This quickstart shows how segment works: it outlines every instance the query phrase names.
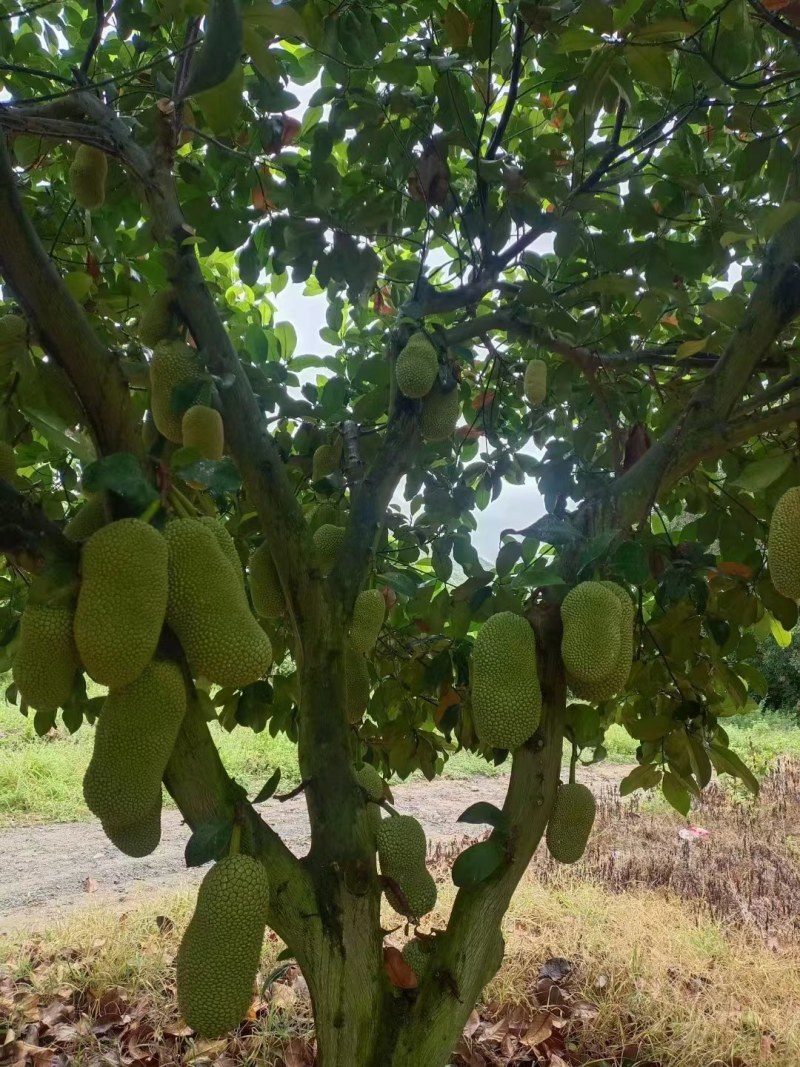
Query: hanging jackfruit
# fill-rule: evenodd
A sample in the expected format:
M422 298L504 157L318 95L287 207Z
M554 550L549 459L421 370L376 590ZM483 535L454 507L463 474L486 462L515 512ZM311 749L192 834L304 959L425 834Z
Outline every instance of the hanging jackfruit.
M327 575L332 571L345 534L344 528L330 524L323 524L313 532L313 542L315 550L317 563L322 574Z
M123 687L137 678L151 659L156 649L164 622L167 604L167 546L161 534L150 525L138 519L129 518L110 523L92 534L83 546L81 561L81 579L74 624L75 641L85 670L93 680L112 689Z
M253 858L240 854L222 859L205 876L199 890L195 911L183 937L176 959L178 1002L185 1020L201 1037L216 1038L235 1028L245 1017L252 1001L254 983L260 959L269 906L269 884L264 866Z
M592 792L584 785L576 783L570 783L559 786L546 832L546 842L549 853L559 862L568 864L576 862L583 856L592 828L596 811L596 804Z
M398 387L403 394L410 398L422 398L430 392L438 373L438 357L436 349L423 332L413 334L397 358L395 372Z
M339 525L340 515L339 509L336 505L329 501L324 501L317 506L309 517L309 529L313 535L321 526L328 525Z
M427 847L424 830L417 820L410 816L394 816L382 820L376 836L377 851L382 875L396 884L405 898L405 904L390 887L386 889L387 900L396 911L411 917L422 917L434 908L436 901L436 889L435 882L425 866Z
M193 673L219 685L238 687L252 683L265 676L271 664L272 652L270 641L251 613L243 587L208 524L190 518L173 520L167 524L164 535L169 551L169 590L167 621L181 643Z
M355 651L365 653L371 651L374 647L384 622L386 605L385 599L381 591L376 589L371 589L360 592L355 601L351 623L350 634L351 645Z
M356 652L348 641L345 646L344 660L345 672L345 704L348 721L352 724L359 723L368 706L371 689L370 677L364 655Z
M254 609L260 617L269 619L281 617L285 610L285 599L273 558L267 542L263 541L251 554L249 564L250 591Z
M79 205L89 211L98 209L104 204L108 166L106 154L96 147L82 144L78 147L69 171L69 178L71 194Z
M73 636L74 610L68 605L29 602L21 618L19 640L12 666L13 678L22 699L37 711L52 712L66 703L72 691L79 664L79 659Z
M152 813L160 797L162 779L177 738L186 710L186 689L182 672L175 662L157 660L150 662L133 682L124 687L110 691L104 703L97 722L93 753L84 778L83 791L87 805L106 828L123 829L134 823L152 821Z
M178 387L186 386L202 374L202 368L197 351L181 341L159 341L155 346L150 364L151 408L156 428L168 440L177 444L183 444L182 416L189 403L181 404L172 392Z
M177 316L177 299L176 292L171 286L157 292L146 305L139 320L138 331L139 338L143 344L150 348L154 348L157 343L174 337L176 332Z
M428 969L430 960L430 953L418 938L414 938L406 943L402 950L402 955L404 959L414 973L418 981L421 981Z
M341 463L342 449L341 438L337 436L336 442L322 444L315 451L312 458L312 482L316 482L338 471Z
M768 562L770 578L776 591L789 599L800 600L800 487L794 487L787 490L779 499L774 509L770 522L768 538Z
M420 429L422 437L427 441L437 441L449 438L453 435L461 409L459 388L456 386L448 391L444 391L438 381L423 401L420 416Z
M534 406L542 405L547 396L547 365L543 360L533 359L526 365L524 377L524 390L525 396L529 403Z
M104 494L100 493L88 498L67 522L64 528L64 536L74 542L83 542L98 530L107 524L108 520Z
M472 714L476 732L482 743L494 747L512 750L524 743L537 729L541 717L542 703L537 671L536 644L533 630L525 618L507 611L494 614L482 625L474 644L472 662Z
M634 647L633 638L633 628L635 616L634 604L626 591L615 582L601 582L602 585L615 595L620 604L620 640L619 651L612 670L599 681L593 682L583 682L569 675L568 684L575 695L596 704L602 703L612 698L626 686L632 665Z
M224 555L231 565L240 584L244 589L245 583L243 565L234 540L221 518L212 516L200 516L197 520L211 529Z
M364 790L370 800L377 802L383 800L385 793L385 784L383 779L375 767L365 762L356 772L356 777L360 785Z
M224 453L224 431L222 417L216 409L202 405L196 405L189 408L184 414L182 420L183 447L195 449L203 459L216 462L222 460Z
M567 674L579 683L593 684L601 681L614 670L620 652L622 607L619 598L601 582L585 581L571 589L562 603L561 614L563 629L561 651Z
M139 858L149 855L156 849L160 841L161 827L162 793L159 788L157 800L148 815L143 818L124 825L100 822L105 834L116 848L128 856Z

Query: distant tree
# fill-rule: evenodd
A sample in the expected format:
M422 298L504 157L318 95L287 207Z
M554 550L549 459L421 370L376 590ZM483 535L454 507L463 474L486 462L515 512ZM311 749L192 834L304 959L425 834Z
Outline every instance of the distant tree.
M84 669L112 685L87 792L112 838L136 852L158 841L162 756L165 784L192 830L189 863L239 855L238 871L268 875L268 923L286 942L310 984L321 1067L434 1067L445 1064L474 1002L502 959L501 920L548 823L558 793L563 738L583 761L602 760L604 729L620 722L641 745L622 792L657 787L682 814L717 769L758 785L729 747L724 723L766 687L755 661L759 638L785 638L797 621L796 602L777 593L765 569L766 531L775 501L798 482L797 314L800 309L800 35L791 4L616 1L554 4L461 0L254 2L41 0L0 14L0 272L3 281L0 329L0 546L10 560L0 588L1 669L13 666L40 733L62 718L73 732L99 713L72 650L72 612ZM382 890L400 914L429 909L428 883L375 858L379 787L363 768L435 777L455 747L510 765L503 811L484 803L466 817L492 826L491 838L458 857L455 903L445 928L417 942L410 967L385 952L379 913ZM309 855L297 860L224 769L206 723L215 716L228 729L267 729L295 740L312 829ZM631 676L599 703L569 695L562 652L561 601L584 581L615 581L564 646L601 657L633 637ZM228 999L213 953L240 950L229 912L245 899L219 864L198 913L218 919L204 962L183 958L215 1005ZM536 482L548 512L536 522L522 514L487 570L472 544L477 514L527 478ZM275 321L272 299L290 280L326 298L325 354L297 353L293 324ZM473 699L502 726L528 724L509 758L474 712ZM503 611L494 644L471 660L476 633ZM244 913L257 938L263 898L255 877ZM294 85L315 86L301 123L292 118ZM235 570L248 559L256 625ZM135 805L153 802L129 822L103 805ZM200 534L198 516L223 520Z

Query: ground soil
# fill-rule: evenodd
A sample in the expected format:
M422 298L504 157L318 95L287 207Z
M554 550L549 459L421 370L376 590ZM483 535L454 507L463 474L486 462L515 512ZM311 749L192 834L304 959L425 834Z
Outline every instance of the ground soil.
M142 892L175 889L199 882L205 869L186 869L182 852L190 834L179 813L171 810L163 812L161 843L153 854L138 860L122 855L107 839L97 821L23 827L0 831L0 931L22 926L34 930L49 926L67 911L91 904L125 905ZM466 832L483 833L487 827L469 827L456 821L469 805L483 799L501 806L508 781L505 777L461 780L438 780L432 783L417 781L393 787L395 806L403 813L416 816L422 823L432 846ZM281 804L273 799L261 808L263 815L295 853L302 856L308 845L308 824L304 799L300 796ZM598 792L621 781L630 766L608 764L582 769L581 780Z

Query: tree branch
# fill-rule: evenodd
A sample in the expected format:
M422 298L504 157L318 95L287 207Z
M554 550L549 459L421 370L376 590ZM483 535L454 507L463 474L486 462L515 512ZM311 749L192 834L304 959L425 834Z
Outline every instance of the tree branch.
M516 19L509 86L503 112L491 138L485 154L486 160L492 160L501 146L509 122L512 116L517 98L522 65L522 52L525 35L525 22L521 14L517 14Z
M79 69L82 74L86 75L92 60L101 41L105 22L104 0L95 0L95 26Z
M73 383L86 417L87 426L102 454L125 451L141 455L141 436L127 384L119 363L98 339L83 309L72 296L48 256L22 204L4 137L0 137L0 270L32 324L42 346L55 360Z

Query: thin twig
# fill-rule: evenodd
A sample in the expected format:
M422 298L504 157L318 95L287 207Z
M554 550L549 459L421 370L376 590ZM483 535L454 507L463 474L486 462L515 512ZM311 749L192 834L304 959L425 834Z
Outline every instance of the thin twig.
M522 55L525 33L525 24L522 14L517 14L511 72L507 97L502 115L488 145L485 156L487 160L492 160L501 145L517 99L522 62Z
M105 22L105 15L104 0L95 0L95 26L79 69L82 74L87 74L92 60L101 41Z
M310 779L301 781L299 785L289 792L282 794L275 794L273 799L277 800L282 803L292 799L304 792L311 781Z

